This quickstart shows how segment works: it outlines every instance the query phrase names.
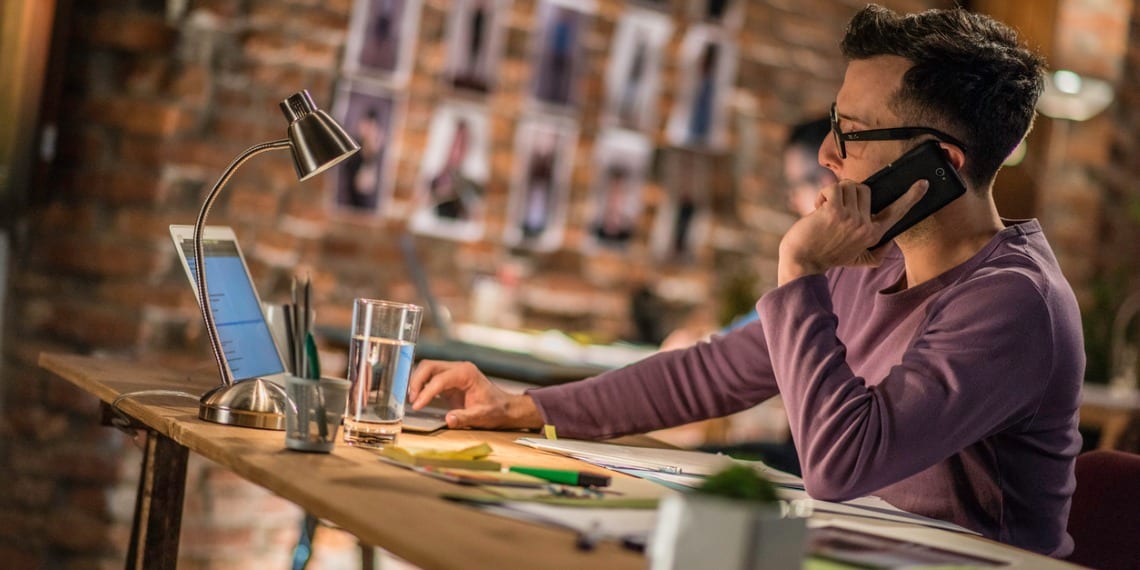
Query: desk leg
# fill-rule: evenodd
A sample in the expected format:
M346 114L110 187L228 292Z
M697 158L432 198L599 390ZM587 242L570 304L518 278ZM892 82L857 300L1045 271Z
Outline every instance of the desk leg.
M129 548L126 563L126 569L176 569L178 555L179 538L187 469L188 449L159 433L147 429L146 447L143 458Z

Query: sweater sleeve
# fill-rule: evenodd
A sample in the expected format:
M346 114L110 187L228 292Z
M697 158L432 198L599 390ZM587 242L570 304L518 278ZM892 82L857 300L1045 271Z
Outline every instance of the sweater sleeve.
M869 383L854 373L847 363L846 348L837 336L837 316L833 313L827 278L813 275L792 281L762 298L758 306L775 375L804 468L805 485L812 496L827 500L844 500L870 493L924 470L988 436L1031 419L1047 385L1054 357L1049 306L1033 281L1012 271L970 281L925 309L924 321L882 381Z
M578 438L608 438L633 433L639 433L729 414L748 408L774 395L777 391L761 324L755 321L741 328L690 348L660 353L628 366L576 383L529 390L546 423L556 426L559 435Z

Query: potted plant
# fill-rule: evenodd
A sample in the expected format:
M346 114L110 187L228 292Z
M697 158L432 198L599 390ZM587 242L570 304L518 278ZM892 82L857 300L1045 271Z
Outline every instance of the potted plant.
M647 551L651 569L658 570L690 568L747 569L799 569L802 564L806 534L806 513L793 511L787 503L779 500L774 485L750 467L736 464L710 477L693 492L668 496L661 503L655 528L650 538Z

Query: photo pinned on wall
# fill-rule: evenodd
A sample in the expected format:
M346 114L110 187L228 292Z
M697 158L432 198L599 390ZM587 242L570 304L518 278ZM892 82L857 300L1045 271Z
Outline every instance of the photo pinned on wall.
M643 190L653 151L650 141L644 135L616 129L604 131L595 142L594 159L594 176L589 204L589 213L586 236L583 249L588 252L600 249L624 251L636 237L638 222L643 209Z
M536 11L535 32L531 37L531 67L532 71L530 93L535 100L549 105L574 106L579 102L581 78L587 70L585 41L596 4L591 0L541 0Z
M638 5L662 11L669 12L671 8L671 0L628 0L629 3L633 5Z
M401 86L405 84L410 74L420 16L421 0L355 0L346 47L344 69L347 75L365 77Z
M454 0L449 7L447 42L447 59L445 74L448 83L456 88L488 93L493 88L496 78L495 74L503 48L505 32L505 22L509 15L511 0Z
M382 88L359 82L344 82L338 90L333 109L335 116L362 148L333 169L332 176L325 177L337 211L347 214L375 216L384 211L390 198L393 176L392 167L395 163L397 149L395 143L398 139L401 101L396 95Z
M516 131L514 154L515 167L508 203L504 241L508 246L540 251L552 251L561 245L565 229L574 154L577 144L577 125L573 121L554 117L532 117L523 120Z
M736 47L723 29L703 24L691 26L684 38L680 49L682 82L667 127L666 138L672 145L696 148L723 149L727 142L727 104L735 81L736 61Z
M672 20L665 14L644 9L630 8L619 19L606 72L606 100L605 115L607 123L634 130L647 131L653 130L656 125L662 55L673 31Z
M650 240L650 249L655 259L661 262L682 265L690 265L697 262L708 235L711 224L707 191L711 182L712 173L707 155L689 150L673 148L667 150L662 164L667 194L667 199L656 215Z
M726 27L735 30L740 28L743 22L745 5L747 0L704 0L689 3L690 17L712 24Z
M430 124L428 138L418 179L414 209L410 222L411 231L462 241L474 241L483 237L485 214L485 188L489 180L488 141L489 133L488 116L482 108L466 104L451 103L442 105L436 109Z

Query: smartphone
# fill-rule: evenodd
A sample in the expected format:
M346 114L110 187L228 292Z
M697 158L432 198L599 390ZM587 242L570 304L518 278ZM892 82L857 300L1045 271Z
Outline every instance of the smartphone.
M947 153L940 146L938 141L930 140L921 144L866 179L863 183L871 188L871 212L875 215L898 199L918 180L925 179L931 184L922 199L883 235L880 241L869 249L878 248L906 230L964 194L966 187L948 158Z

